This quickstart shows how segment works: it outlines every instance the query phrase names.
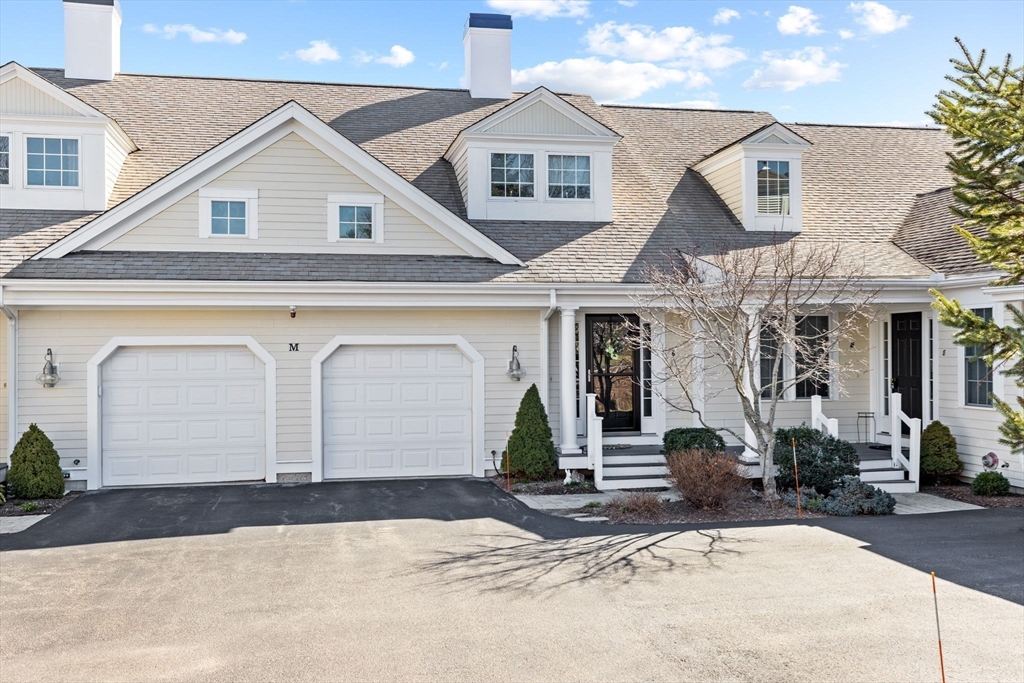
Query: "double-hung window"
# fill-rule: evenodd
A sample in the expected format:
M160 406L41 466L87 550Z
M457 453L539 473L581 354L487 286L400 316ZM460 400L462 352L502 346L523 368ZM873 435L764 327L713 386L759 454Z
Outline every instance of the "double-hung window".
M26 147L26 182L28 186L59 187L79 187L79 141L73 138L27 137L25 141Z
M780 334L773 319L762 323L760 330L760 361L759 365L760 375L761 397L768 399L772 398L773 392L773 377L774 381L774 393L778 398L782 398L783 388L783 369Z
M789 215L790 211L790 163L786 161L757 160L757 214Z
M993 381L991 367L983 358L979 357L984 351L983 347L977 346L965 346L965 404L969 406L977 406L988 407L992 405L991 396L993 389ZM971 309L974 314L986 321L992 321L992 308L987 308Z
M373 194L339 193L328 195L328 241L347 244L374 243L383 243L383 225L384 203L383 195Z
M548 197L559 199L591 199L591 160L589 156L575 155L548 155Z
M258 235L258 190L217 188L201 188L199 192L200 214L199 235L204 238L243 238L256 239Z
M829 351L829 318L826 314L797 317L795 331L798 342L794 355L795 377L804 377L796 384L795 393L797 399L819 396L827 399L830 394L830 382L821 369Z
M535 182L534 175L534 155L517 153L491 153L491 170L490 197L533 198Z
M10 137L6 135L0 135L0 185L10 185Z

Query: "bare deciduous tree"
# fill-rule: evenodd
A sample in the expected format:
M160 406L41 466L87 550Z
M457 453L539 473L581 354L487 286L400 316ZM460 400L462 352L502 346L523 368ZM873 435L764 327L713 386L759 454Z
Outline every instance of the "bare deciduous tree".
M635 298L641 321L652 326L652 353L663 361L665 375L658 378L659 393L671 408L694 414L701 425L731 435L759 457L766 500L777 500L774 476L775 421L779 402L791 397L843 391L843 377L867 362L839 354L840 341L859 337L877 314L872 304L878 292L863 278L861 265L846 258L838 244L788 241L701 256L678 251L667 267L647 269L646 278L653 291ZM706 414L704 404L725 391L737 393L746 429L740 430L714 423ZM823 315L830 315L830 325L818 325ZM666 389L678 388L678 396Z

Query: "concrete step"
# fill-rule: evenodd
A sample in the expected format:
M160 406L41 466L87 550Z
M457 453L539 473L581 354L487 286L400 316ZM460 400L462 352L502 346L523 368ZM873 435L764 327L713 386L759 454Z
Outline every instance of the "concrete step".
M659 477L668 475L668 470L664 463L652 462L645 462L614 464L604 463L604 477L636 476L642 476Z
M914 493L918 492L918 486L917 482L904 480L893 480L889 481L874 481L870 482L871 485L890 493Z
M885 469L861 471L859 477L863 481L869 483L889 481L907 481L907 471L901 468L890 468Z
M606 465L627 464L633 464L639 462L652 462L662 464L666 463L663 455L657 454L631 453L628 451L605 451L603 461Z
M859 465L860 471L886 470L892 468L892 458L886 457L887 458L867 460L861 459Z
M600 490L615 490L649 488L668 488L669 484L666 479L659 477L655 477L643 475L632 475L614 476L605 476Z

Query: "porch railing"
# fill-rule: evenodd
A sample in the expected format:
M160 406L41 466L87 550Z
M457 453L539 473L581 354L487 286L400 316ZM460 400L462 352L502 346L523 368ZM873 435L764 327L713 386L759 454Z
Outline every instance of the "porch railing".
M822 400L821 396L812 396L811 401L811 427L815 429L819 429L830 436L837 438L839 433L838 419L832 418L827 418L822 411Z
M594 473L595 487L599 490L603 490L603 417L598 416L596 410L596 395L589 392L586 396L587 434L587 452L588 464Z
M921 431L921 418L911 418L901 410L901 393L891 393L890 398L890 406L891 424L890 429L892 462L894 469L901 466L908 471L910 480L915 483L915 490L919 490ZM904 456L902 448L902 427L905 423L909 429L909 458Z

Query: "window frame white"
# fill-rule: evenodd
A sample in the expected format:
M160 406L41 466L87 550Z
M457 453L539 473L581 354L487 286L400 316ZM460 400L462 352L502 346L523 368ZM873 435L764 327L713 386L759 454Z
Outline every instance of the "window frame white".
M13 133L0 131L0 137L6 137L8 140L8 149L7 153L8 161L8 178L6 183L0 181L0 186L5 187L13 187L14 169L14 147L15 137Z
M762 158L757 158L755 164L755 195L756 201L755 210L756 216L776 216L792 218L792 163L789 159L773 158L769 153ZM786 174L787 192L785 196L786 212L761 212L761 205L760 194L761 180L759 175L761 164L772 164L786 164ZM778 186L782 181L777 177L774 182ZM783 195L779 194L778 197L781 207ZM773 195L766 195L767 199L772 199Z
M383 194L371 193L328 193L327 198L327 239L329 243L358 245L379 244L384 243L384 209L385 199ZM372 211L372 238L341 238L340 233L340 218L339 211L341 206L370 206Z
M959 403L962 408L992 411L997 409L989 396L987 394L988 403L971 403L967 401L970 379L967 372L967 364L970 358L967 353L967 347L959 345L958 361L960 379L959 386ZM989 321L996 321L997 307L993 304L976 304L965 306L973 313L981 317L980 311L989 309ZM1000 395L997 386L997 369L990 365L985 363L988 368L990 390L988 394ZM1001 324L1001 319L996 324Z
M594 162L593 155L588 153L581 153L562 151L545 151L543 154L544 161L543 186L543 201L548 202L577 204L581 204L594 201ZM588 170L590 177L588 185L591 195L587 198L568 198L562 197L554 198L549 196L550 178L549 179L550 165L550 160L552 156L569 157L587 157L590 168ZM535 191L539 184L535 184ZM536 168L535 170L535 182L536 180ZM558 185L564 185L562 182Z
M82 135L51 134L31 133L26 132L21 135L23 146L21 153L23 163L21 173L22 187L31 190L82 191L84 187L83 178L83 163L84 149ZM29 184L28 179L29 168L27 159L29 152L28 142L30 138L69 140L76 140L78 147L77 157L78 161L78 184L73 186L69 185L54 186L45 184L39 185ZM8 146L12 146L13 140ZM61 156L63 157L63 150Z
M222 239L258 239L258 201L259 191L255 189L221 188L200 188L199 193L199 237L205 239L209 238ZM214 201L227 201L246 202L246 231L245 235L217 234L212 234L212 203Z
M547 187L547 152L529 151L517 151L507 148L487 149L486 164L486 200L497 202L529 202L533 203L541 201L540 197L542 190L546 195ZM521 156L526 155L533 157L534 163L533 169L534 175L533 187L534 191L533 197L525 197L495 196L491 194L492 154L516 154ZM538 164L538 158L544 159L544 167L542 173Z

